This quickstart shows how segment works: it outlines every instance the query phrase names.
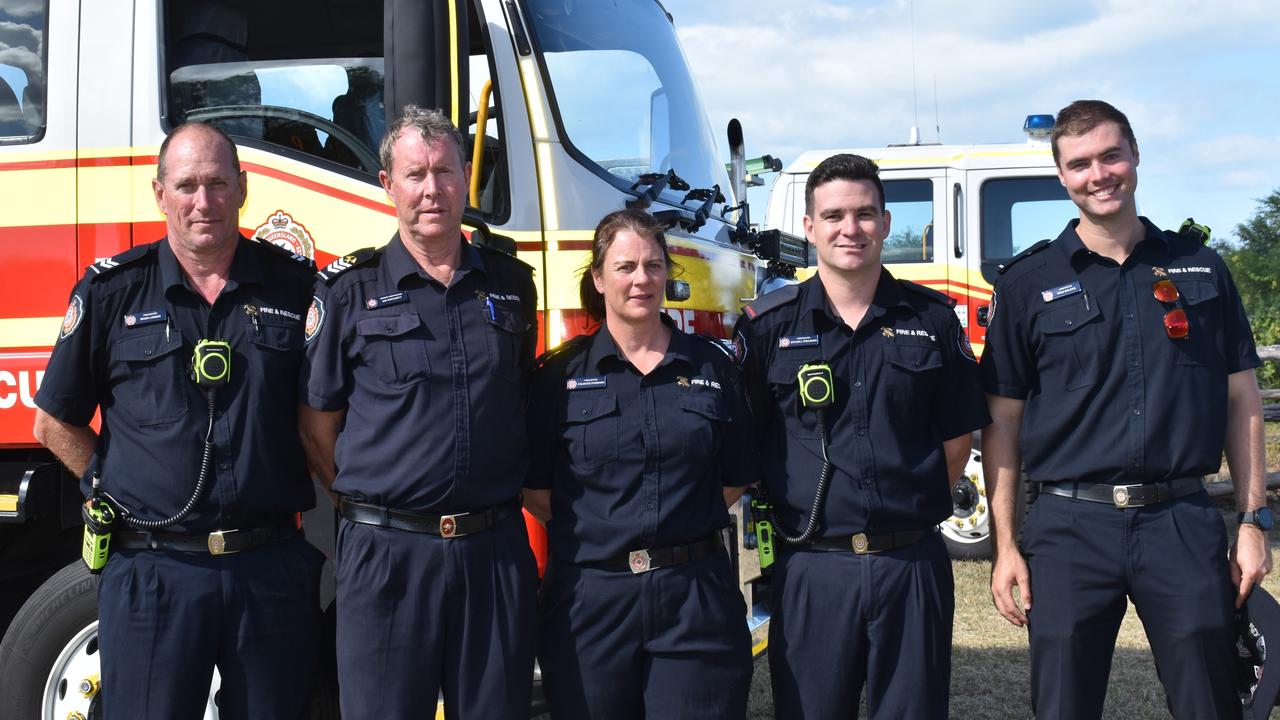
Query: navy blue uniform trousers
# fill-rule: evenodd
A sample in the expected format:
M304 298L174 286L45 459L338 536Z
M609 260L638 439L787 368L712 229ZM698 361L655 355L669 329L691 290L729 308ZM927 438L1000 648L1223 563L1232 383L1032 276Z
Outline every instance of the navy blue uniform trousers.
M634 575L628 570L596 569L552 561L541 591L539 653L544 689L553 718L560 720L638 720L646 718L717 720L742 720L746 714L752 662L745 607L728 556L722 552L695 561Z
M220 672L219 709L221 719L295 719L304 717L310 708L319 624L318 583L324 555L300 537L217 558L207 554L141 550L114 550L99 582L99 647L102 659L103 711L108 720L166 720L203 717L215 664Z
M949 558L941 535L932 531L915 544L887 552L862 555L844 551L783 550L775 576L769 638L769 655L775 715L790 720L846 720L857 717L860 696L865 681L870 718L927 720L948 718L955 587Z
M454 539L341 521L337 552L337 659L342 717L347 720L421 717L434 704L438 693L442 693L448 720L528 718L533 669L537 570L520 511L501 513L493 528Z
M1203 492L1152 506L1130 509L1042 494L1029 508L1022 549L1031 573L1032 611L1029 617L1033 707L1037 718L1086 719L1101 718L1118 630L1131 598L1144 626L1171 713L1178 718L1240 718L1241 704L1233 689L1235 666L1233 610L1235 601L1228 568L1226 532L1222 516Z

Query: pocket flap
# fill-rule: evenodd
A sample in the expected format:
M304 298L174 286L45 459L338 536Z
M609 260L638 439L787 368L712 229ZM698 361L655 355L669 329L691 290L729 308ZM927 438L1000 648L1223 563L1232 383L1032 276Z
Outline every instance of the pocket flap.
M568 399L566 417L566 423L586 423L617 412L616 396L612 394L601 394L591 391L582 391L580 392L571 392Z
M1212 281L1200 280L1181 280L1176 283L1183 303L1189 306L1194 306L1217 298L1219 294L1216 284Z
M693 393L689 392L681 394L680 405L683 409L716 421L725 421L729 419L728 412L722 397L718 393L706 392Z
M921 372L936 369L942 366L941 354L938 348L933 346L922 346L893 343L886 343L884 358L887 362L905 370L913 372Z
M504 303L494 302L492 314L487 319L489 323L507 332L518 334L524 333L530 326L528 319L522 314L517 306L511 307Z
M407 333L422 325L421 321L417 313L404 313L397 315L388 315L361 319L357 322L356 329L358 335L366 337L396 337Z
M1042 313L1037 320L1037 324L1045 334L1053 335L1073 333L1100 315L1097 304L1087 304L1081 299L1059 307L1050 309Z
M139 335L128 334L114 343L111 352L112 359L123 361L148 362L153 361L177 351L182 347L182 335L177 329L172 329L167 333L162 331Z

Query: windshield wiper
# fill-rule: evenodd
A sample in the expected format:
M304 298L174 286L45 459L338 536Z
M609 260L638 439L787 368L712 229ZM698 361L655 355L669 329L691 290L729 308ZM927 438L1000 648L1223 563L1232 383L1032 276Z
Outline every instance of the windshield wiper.
M631 190L638 193L636 197L626 202L628 208L646 209L658 198L662 191L668 187L677 190L689 190L689 184L678 176L673 168L664 173L648 173L640 175L636 182L631 186ZM646 187L642 192L638 189L642 187Z

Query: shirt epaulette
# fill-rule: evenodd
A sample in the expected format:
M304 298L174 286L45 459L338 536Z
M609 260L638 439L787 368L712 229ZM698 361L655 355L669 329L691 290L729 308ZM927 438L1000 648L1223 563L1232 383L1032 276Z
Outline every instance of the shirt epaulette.
M328 284L341 274L380 255L380 248L363 248L338 258L316 273L319 279Z
M525 262L514 255L489 246L472 243L472 246L484 253L500 257L508 261L514 261L514 263L531 273L535 272L533 266Z
M575 336L555 347L546 351L535 360L534 368L537 369L542 367L549 362L554 359L562 357L567 358L572 355L585 349L592 335L588 334L584 334Z
M905 290L913 292L922 296L932 301L937 302L951 308L955 307L957 302L956 299L934 289L906 280L898 279L900 286Z
M732 362L737 363L734 345L731 340L720 338L714 336L701 333L690 333L691 337L695 338L716 348L719 352L723 354Z
M156 244L150 243L143 245L136 246L112 257L103 259L88 266L85 273L93 272L93 282L130 263L145 257Z
M297 254L284 247L268 241L255 239L251 242L256 242L259 246L272 252L288 258L295 262L302 264L307 268L313 271L316 269L315 263L312 259L302 255Z
M752 320L777 308L794 301L798 298L800 285L794 284L779 288L759 297L743 309L747 317Z
M1032 255L1049 246L1052 241L1048 239L1043 239L1026 248L1005 263L1001 264L998 268L997 273L1002 274L1015 264L1021 260Z

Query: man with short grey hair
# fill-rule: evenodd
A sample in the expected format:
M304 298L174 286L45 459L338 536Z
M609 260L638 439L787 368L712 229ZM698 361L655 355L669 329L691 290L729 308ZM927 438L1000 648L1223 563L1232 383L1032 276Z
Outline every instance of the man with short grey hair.
M441 691L450 718L526 718L532 678L536 565L528 544L519 498L528 463L523 414L536 342L536 293L530 268L505 254L471 244L460 232L471 166L463 159L460 134L440 112L409 106L383 139L381 183L395 205L399 231L386 246L345 255L323 271L308 318L300 430L312 470L336 495L342 517L337 546L337 649L343 718L415 717Z

